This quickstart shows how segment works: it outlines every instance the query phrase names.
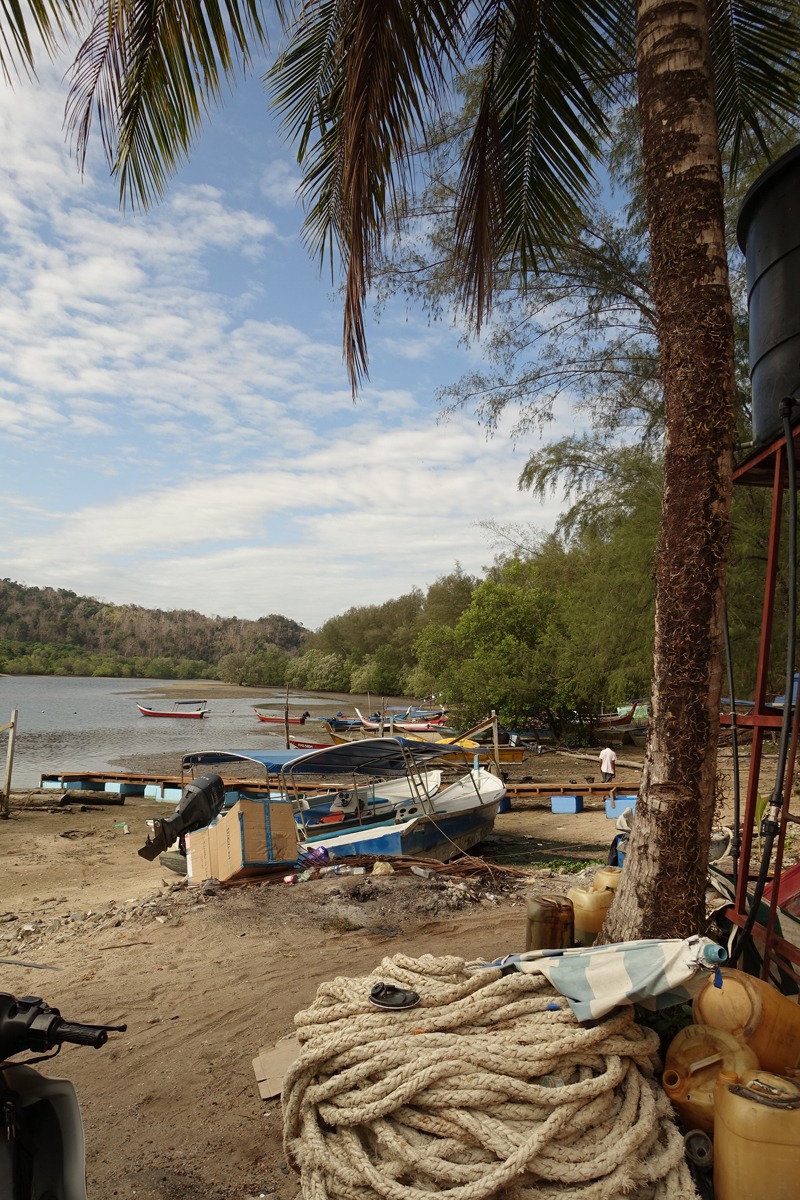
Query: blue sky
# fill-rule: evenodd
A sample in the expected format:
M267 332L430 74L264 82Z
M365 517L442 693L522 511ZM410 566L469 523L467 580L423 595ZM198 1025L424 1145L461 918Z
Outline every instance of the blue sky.
M514 449L504 429L490 442L470 416L437 425L436 387L459 377L480 352L459 347L456 331L396 304L369 326L371 381L353 406L341 357L341 310L327 273L321 279L298 238L303 212L293 199L298 171L281 139L258 74L241 85L211 121L163 203L146 214L121 214L96 141L82 182L64 143L65 62L40 69L38 81L0 89L0 519L0 574L29 584L61 586L116 602L252 617L279 611L313 627L352 604L379 602L451 569L457 559L471 572L490 561L493 554L476 522L488 519L553 527L559 501L539 505L515 485L530 444ZM565 407L548 436L572 431L572 417Z

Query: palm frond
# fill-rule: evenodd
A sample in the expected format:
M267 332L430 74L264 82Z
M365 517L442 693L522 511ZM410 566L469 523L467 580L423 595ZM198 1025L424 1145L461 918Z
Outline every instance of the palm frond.
M608 131L605 112L620 92L620 82L628 68L632 28L632 7L618 0L486 0L473 25L470 52L484 61L484 80L473 137L466 153L456 217L457 239L462 255L461 299L478 326L491 305L492 273L496 263L506 256L522 281L543 260L552 261L580 223L581 209L593 186L592 164Z
M209 105L220 101L223 82L249 67L253 49L266 43L260 0L103 0L95 8L91 29L79 51L73 67L67 111L68 128L76 136L79 158L82 164L93 117L97 116L106 153L118 178L122 199L145 207L161 196L180 162L185 159Z
M735 180L744 149L758 150L769 160L769 135L781 134L796 126L800 107L800 23L793 0L770 0L769 5L753 0L710 0L710 30L716 92L715 96L721 148L730 150L730 173Z
M19 0L0 0L0 72L8 83L20 69L29 73L33 68L34 58L29 29L35 31L47 52L52 53L59 41L63 39L68 29L76 25L82 10L79 0L27 0L24 4Z
M300 136L298 159L304 169L303 193L309 205L303 234L312 251L322 257L336 245L346 271L344 353L354 392L367 375L368 362L363 313L374 264L386 227L387 216L405 182L414 146L439 95L460 38L463 0L429 0L424 4L396 0L317 0L304 7L292 28L289 45L270 73L274 99L288 136Z

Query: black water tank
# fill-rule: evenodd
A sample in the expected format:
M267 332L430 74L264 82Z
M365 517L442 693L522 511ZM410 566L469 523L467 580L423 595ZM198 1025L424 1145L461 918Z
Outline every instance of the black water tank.
M800 395L800 148L800 144L780 157L761 174L746 193L737 222L737 240L746 258L748 304L750 320L750 374L752 385L753 440L757 447L773 439L782 429L778 407L783 397Z

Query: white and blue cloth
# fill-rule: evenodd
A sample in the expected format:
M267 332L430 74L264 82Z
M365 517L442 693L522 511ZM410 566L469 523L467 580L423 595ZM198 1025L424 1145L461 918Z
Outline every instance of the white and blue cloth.
M640 1004L654 1011L689 1001L707 982L727 956L725 950L709 939L697 935L686 939L645 940L594 947L559 950L539 950L505 957L490 965L532 974L543 974L568 1001L577 1019L583 1021L602 1017L619 1004Z

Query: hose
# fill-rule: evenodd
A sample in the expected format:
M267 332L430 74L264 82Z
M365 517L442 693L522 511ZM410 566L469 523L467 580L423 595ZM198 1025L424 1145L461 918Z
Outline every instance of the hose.
M791 413L796 401L785 398L779 409L783 424L786 449L789 498L788 561L788 615L786 681L782 722L775 782L771 796L764 826L764 842L761 863L749 914L731 951L731 960L734 965L743 951L746 941L751 935L767 879L774 841L780 830L780 818L783 799L783 787L789 747L790 724L794 695L797 584L797 484Z
M734 804L733 835L731 850L733 865L733 884L737 884L740 850L740 786L738 740L738 731L736 723L736 717L732 662L727 606L724 611L723 623L724 643L728 678L731 714Z

